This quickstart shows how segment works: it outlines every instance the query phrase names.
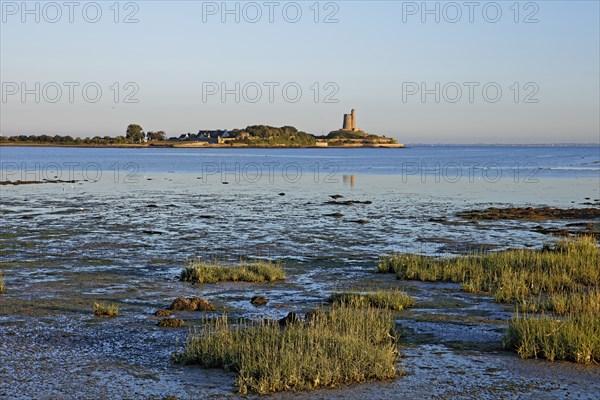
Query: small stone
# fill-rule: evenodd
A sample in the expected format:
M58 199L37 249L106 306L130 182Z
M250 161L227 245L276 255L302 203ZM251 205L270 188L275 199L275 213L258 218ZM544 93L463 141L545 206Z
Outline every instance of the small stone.
M251 304L256 305L264 305L268 303L268 301L265 297L261 296L255 296L250 300Z

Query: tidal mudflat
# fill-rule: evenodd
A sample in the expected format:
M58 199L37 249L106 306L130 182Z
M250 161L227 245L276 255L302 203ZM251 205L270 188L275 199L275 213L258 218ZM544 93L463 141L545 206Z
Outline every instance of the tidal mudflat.
M179 172L167 162L162 171L143 171L136 182L115 182L112 174L97 182L60 183L49 185L5 185L1 190L0 268L3 272L5 291L0 297L0 398L33 398L237 398L236 372L171 362L172 355L182 351L190 329L200 329L207 320L215 320L226 314L231 320L256 321L282 319L292 312L302 316L311 310L328 307L335 293L369 293L381 291L403 291L415 302L392 315L398 336L397 378L309 391L268 393L264 398L505 398L593 398L600 389L600 370L597 365L523 358L503 344L515 305L496 302L493 293L462 291L460 283L409 281L375 272L381 256L400 252L432 256L455 256L471 251L500 251L512 248L539 250L558 241L556 236L535 230L539 226L559 229L567 224L597 224L597 177L586 175L574 180L553 176L542 179L534 186L513 182L421 182L420 178L403 181L402 176L356 174L354 179L325 183L310 175L294 183L278 179L256 183L215 180L190 171ZM241 260L267 260L283 267L285 278L266 282L236 282L194 283L180 279L183 267L196 260L236 265ZM584 219L477 219L460 216L461 212L493 208L544 207L589 209ZM175 299L207 299L212 310L169 310L170 315L154 313L171 307ZM118 306L117 316L94 316L93 303ZM178 322L158 324L167 317L185 322L180 328ZM268 302L259 305L251 301L260 296Z

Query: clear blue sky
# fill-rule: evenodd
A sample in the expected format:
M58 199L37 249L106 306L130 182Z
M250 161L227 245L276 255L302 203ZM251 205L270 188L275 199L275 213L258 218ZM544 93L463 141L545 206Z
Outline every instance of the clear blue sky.
M140 123L145 130L165 130L169 136L205 129L244 127L251 124L290 125L317 135L341 127L343 114L356 107L359 127L369 132L391 136L405 143L546 143L567 142L598 143L600 132L599 1L554 1L520 2L516 24L514 1L478 2L470 22L469 8L459 1L461 16L455 23L457 9L446 2L427 2L427 8L440 7L440 23L436 23L434 14L422 15L421 2L362 1L319 2L319 23L314 23L313 1L299 2L302 15L297 23L286 22L282 6L287 6L287 20L295 19L295 6L282 0L274 9L273 22L269 23L269 7L258 1L263 18L251 24L257 10L239 1L240 23L235 23L235 15L209 15L221 2L136 1L137 8L120 3L119 23L114 23L113 1L99 2L102 15L96 24L84 20L83 1L73 11L74 23L69 22L69 9L59 0L62 16L55 24L56 10L39 2L39 24L35 14L23 14L20 2L2 2L0 66L2 86L1 134L67 134L85 136L122 134L129 123ZM203 82L225 83L230 89L256 81L262 87L262 97L255 103L248 102L257 94L251 86L237 104L233 95L227 95L223 104L219 94L203 98ZM82 86L93 81L102 89L102 96L96 104L84 100ZM298 103L286 102L281 87L294 81L303 91ZM434 92L422 101L420 93L408 94L423 83L435 91L436 82L440 83L440 102L436 104ZM35 81L40 83L40 103L32 93L21 99L22 82L35 92ZM124 103L124 96L136 87L123 87L131 81L140 89L133 97L139 103ZM489 99L494 99L497 86L503 90L496 104L483 99L482 86L488 84ZM323 97L337 86L340 91L332 97L339 102L326 104ZM265 82L277 82L272 104ZM72 104L65 82L76 82ZM126 16L134 11L138 23L122 23ZM326 16L334 11L338 23L322 23ZM321 84L319 101L314 103L314 82ZM54 104L55 84L61 85L62 97ZM115 102L113 82L120 83L119 99ZM84 17L94 20L95 9L89 6ZM474 82L472 103L465 82ZM456 103L456 84L462 89L462 96ZM502 16L497 20L495 3L500 5ZM530 14L538 23L523 23ZM520 86L516 104L514 82Z

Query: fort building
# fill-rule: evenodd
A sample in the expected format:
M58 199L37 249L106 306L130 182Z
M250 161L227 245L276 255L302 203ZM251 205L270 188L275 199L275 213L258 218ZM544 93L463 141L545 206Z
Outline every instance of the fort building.
M344 114L344 116L342 130L347 131L357 131L358 129L356 123L356 110L352 109L350 114Z

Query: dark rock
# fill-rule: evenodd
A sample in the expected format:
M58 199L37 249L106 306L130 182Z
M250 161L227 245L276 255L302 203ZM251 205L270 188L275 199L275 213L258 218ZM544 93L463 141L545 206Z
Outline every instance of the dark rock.
M250 300L251 304L256 305L264 305L268 303L268 301L265 297L261 296L255 296Z
M346 205L348 206L356 204L372 204L372 201L369 200L365 201L350 200L344 201L338 201L332 200L334 201L329 201L324 204L341 205Z
M61 180L50 180L44 179L41 181L23 181L19 180L13 181L0 181L0 185L26 185L35 184L54 183L74 183L78 182L74 180L69 180L65 181Z
M415 240L418 242L432 243L445 244L452 244L456 243L456 241L450 238L444 237L419 237Z
M285 327L291 324L297 323L301 321L300 319L295 312L290 312L287 316L279 320L279 324L281 327Z
M535 232L550 235L567 237L570 236L590 236L600 238L600 226L593 224L590 226L572 226L569 228L561 228L549 227L537 226L530 229Z
M150 208L158 208L158 205L154 204L149 204L145 207Z
M428 219L429 222L443 223L447 222L447 219L445 218L437 218L433 217Z
M344 216L344 214L340 213L334 213L330 214L325 214L325 216L337 218L340 218Z
M521 220L530 221L553 220L560 220L579 219L583 220L596 219L600 218L600 208L577 208L566 209L546 207L534 208L530 207L522 208L492 208L480 210L471 210L458 213L457 215L462 218L474 220Z
M277 195L281 196L285 196L285 193L282 192Z
M348 222L363 224L366 224L370 221L362 219L357 219L359 220L348 220Z
M153 235L162 235L163 233L163 232L151 230L144 230L142 231L144 234Z
M337 194L336 195L332 195L328 196L335 200L342 198L344 198L344 196Z

